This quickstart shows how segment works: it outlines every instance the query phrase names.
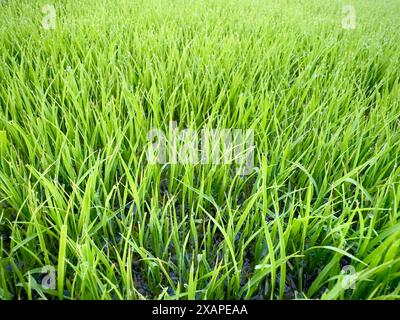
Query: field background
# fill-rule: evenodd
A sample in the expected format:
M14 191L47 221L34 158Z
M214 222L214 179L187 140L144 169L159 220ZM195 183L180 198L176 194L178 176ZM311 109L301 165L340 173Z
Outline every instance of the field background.
M0 299L223 299L400 299L400 103L400 1L315 1L189 0L11 1L0 2ZM146 160L147 132L154 127L167 131L170 121L177 121L179 128L227 128L253 129L255 133L255 168L249 176L239 176L230 165L149 165ZM356 8L356 29L342 29L342 6L349 4ZM56 10L56 30L44 30L42 7L50 3ZM45 275L56 283L48 289L42 285Z

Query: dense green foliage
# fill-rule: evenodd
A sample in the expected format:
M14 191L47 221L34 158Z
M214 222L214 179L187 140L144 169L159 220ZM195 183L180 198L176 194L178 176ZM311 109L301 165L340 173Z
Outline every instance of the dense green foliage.
M47 30L42 27L44 1L4 1L0 2L0 299L137 299L148 298L173 299L294 299L395 299L400 297L400 81L400 2L396 0L378 1L352 1L358 15L354 31L341 28L343 1L161 0L64 0L52 1L57 14L56 30ZM181 128L229 128L254 129L255 167L250 175L240 177L230 165L175 164L149 165L146 159L147 132L154 127L167 131L172 120ZM43 266L55 267L56 289L46 289L41 285ZM357 273L353 288L344 287L343 267L351 265Z

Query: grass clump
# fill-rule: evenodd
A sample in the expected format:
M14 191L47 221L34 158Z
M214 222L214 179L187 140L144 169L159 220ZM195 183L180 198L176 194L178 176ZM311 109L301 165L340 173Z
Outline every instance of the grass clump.
M42 28L43 8L47 1L3 1L0 6L0 240L0 299L323 299L398 299L400 295L400 166L400 90L398 72L400 68L399 1L353 1L357 16L355 30L342 29L342 1L236 1L143 0L53 1L57 19L55 29ZM252 172L242 177L229 165L174 164L152 165L146 161L147 133L154 127L166 132L174 120L180 129L235 128L254 130L255 159ZM54 276L55 286L42 286L44 276Z

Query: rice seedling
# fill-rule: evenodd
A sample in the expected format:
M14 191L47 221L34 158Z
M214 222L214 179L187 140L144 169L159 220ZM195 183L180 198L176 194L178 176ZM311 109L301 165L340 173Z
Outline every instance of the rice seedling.
M180 0L78 0L2 0L0 8L0 299L400 299L400 88L398 72L400 68L400 1L352 0L350 10L342 1ZM147 154L151 129L170 133L172 122L180 132L188 128L197 134L195 147L199 149L202 129L252 130L254 158L250 170L243 175L234 163L201 162L199 153L196 161L149 163Z

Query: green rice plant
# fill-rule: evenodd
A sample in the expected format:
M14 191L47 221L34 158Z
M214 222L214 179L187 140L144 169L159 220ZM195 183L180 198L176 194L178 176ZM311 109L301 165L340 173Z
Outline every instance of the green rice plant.
M179 0L104 0L4 1L0 5L0 258L0 299L400 299L400 87L398 73L400 66L399 1L352 0L356 15L354 28L343 28L343 1ZM195 131L200 151L201 130L251 130L254 134L254 161L250 171L241 175L234 163L213 163L169 161L154 163L148 162L149 132L155 128L166 134L168 147L185 128Z

